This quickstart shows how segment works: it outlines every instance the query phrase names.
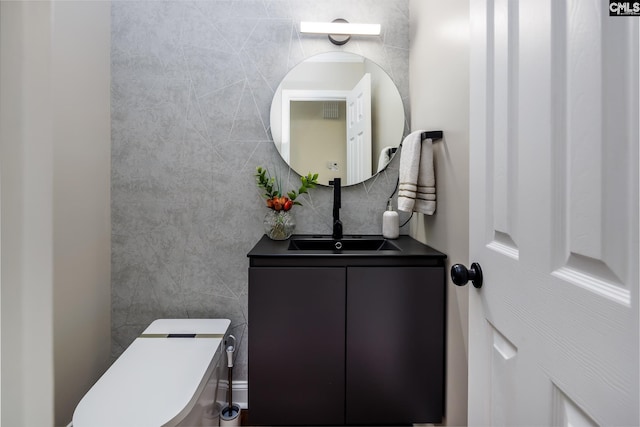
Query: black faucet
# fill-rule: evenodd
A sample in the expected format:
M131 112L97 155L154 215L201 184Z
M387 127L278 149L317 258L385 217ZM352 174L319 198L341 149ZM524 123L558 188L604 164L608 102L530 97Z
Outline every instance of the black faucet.
M338 240L343 238L342 224L339 218L339 211L341 207L341 178L333 178L335 180L329 181L329 185L332 185L334 189L333 206L333 228L332 239Z

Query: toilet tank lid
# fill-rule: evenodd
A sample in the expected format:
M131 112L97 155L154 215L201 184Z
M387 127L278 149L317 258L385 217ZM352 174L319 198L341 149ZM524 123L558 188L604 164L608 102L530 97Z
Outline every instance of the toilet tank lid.
M230 319L159 319L154 321L143 331L142 335L171 334L225 334L230 324Z

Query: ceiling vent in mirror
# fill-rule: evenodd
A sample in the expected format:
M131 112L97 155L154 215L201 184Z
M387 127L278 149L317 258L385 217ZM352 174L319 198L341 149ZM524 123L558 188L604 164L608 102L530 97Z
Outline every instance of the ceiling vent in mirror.
M323 109L323 118L326 119L338 119L339 117L339 103L335 101L326 101L328 102L324 102Z

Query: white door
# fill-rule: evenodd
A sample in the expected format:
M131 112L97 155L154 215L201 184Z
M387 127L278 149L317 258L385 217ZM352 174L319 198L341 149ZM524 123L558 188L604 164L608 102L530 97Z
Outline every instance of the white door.
M372 173L372 148L371 143L372 139L371 128L371 75L367 72L363 77L347 96L347 185L358 183L371 177Z
M469 425L513 426L520 425L639 426L639 404L638 187L639 52L638 17L609 17L607 0L471 0L470 260L480 263L484 274L483 288L470 290L469 377Z

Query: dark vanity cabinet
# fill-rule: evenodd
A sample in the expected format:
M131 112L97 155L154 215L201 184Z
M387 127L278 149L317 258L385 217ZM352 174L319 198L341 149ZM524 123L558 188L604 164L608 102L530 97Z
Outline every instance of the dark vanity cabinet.
M343 268L251 267L249 271L249 314L250 318L249 345L250 422L272 425L300 425L312 420L314 424L343 424L344 417L345 375L344 357L345 353L345 298L346 282Z
M444 339L444 310L445 304L443 267L347 267L346 341L346 424L376 424L395 425L432 422L440 423L443 411Z
M440 423L443 415L445 318L445 255L406 236L401 236L395 243L400 250L359 251L290 251L287 242L278 242L263 238L249 254L249 421L251 425L409 425L413 423Z

